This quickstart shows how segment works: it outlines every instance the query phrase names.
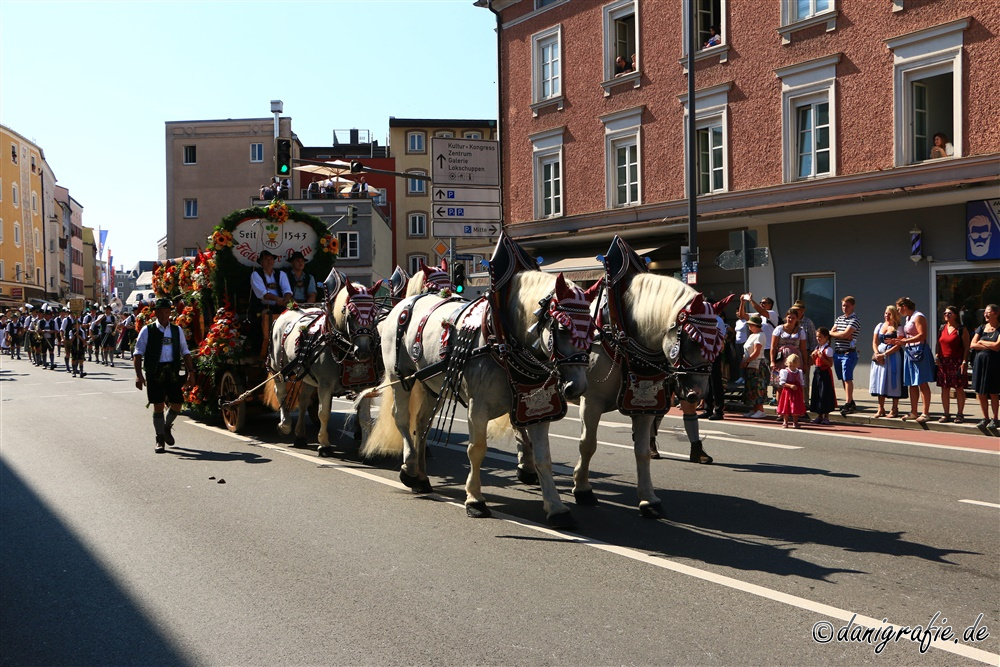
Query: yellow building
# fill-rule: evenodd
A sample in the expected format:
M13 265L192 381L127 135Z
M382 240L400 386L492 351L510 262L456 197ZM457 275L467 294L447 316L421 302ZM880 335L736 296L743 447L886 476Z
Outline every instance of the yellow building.
M31 299L46 299L45 284L42 203L42 153L39 147L18 133L0 125L0 306L19 306Z
M447 255L449 239L435 238L433 234L432 213L433 195L430 181L397 177L395 204L393 215L397 263L412 275L416 271L421 260L428 265L436 265ZM404 119L389 117L391 155L395 160L396 172L431 175L431 141L434 137L496 140L496 122L491 120L429 119ZM456 245L455 252L460 254L464 249ZM471 273L472 260L467 267L467 273Z

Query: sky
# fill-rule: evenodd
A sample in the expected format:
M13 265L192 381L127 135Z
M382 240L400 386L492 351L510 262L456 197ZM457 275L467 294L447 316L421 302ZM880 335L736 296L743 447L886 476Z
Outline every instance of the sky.
M115 267L132 268L138 261L156 259L156 241L166 233L165 121L270 117L270 100L279 98L298 138L307 146L331 146L334 129L360 128L385 145L389 118L497 118L495 18L488 10L473 6L473 0L285 0L281 2L227 1L93 1L0 0L0 123L39 145L58 181L83 207L83 225L106 230Z

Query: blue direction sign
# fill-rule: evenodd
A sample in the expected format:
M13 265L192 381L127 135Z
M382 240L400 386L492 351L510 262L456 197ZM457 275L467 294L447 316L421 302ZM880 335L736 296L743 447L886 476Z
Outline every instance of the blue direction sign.
M445 221L499 222L501 218L500 213L500 206L496 204L457 204L453 205L435 204L433 208L433 219Z
M434 187L433 192L434 203L449 204L461 203L466 204L477 203L500 204L500 192L498 188L476 187Z
M458 222L444 222L436 220L432 222L432 233L435 238L464 237L489 237L498 236L500 232L500 226L498 223L482 222L464 223Z

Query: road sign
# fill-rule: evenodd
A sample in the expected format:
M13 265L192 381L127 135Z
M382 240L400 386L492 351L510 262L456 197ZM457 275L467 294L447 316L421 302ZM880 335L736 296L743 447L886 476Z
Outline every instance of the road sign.
M480 187L457 187L453 188L435 187L433 191L433 199L435 203L447 204L460 203L464 204L471 203L477 203L500 204L500 192L498 188Z
M466 254L456 253L453 257L454 260L461 261L471 261L474 259L474 255L470 254Z
M715 261L716 265L725 270L737 270L742 269L744 264L743 255L740 251L734 250L728 250L719 254ZM749 267L763 267L769 265L769 256L768 247L751 249L749 257L750 260Z
M432 138L432 181L435 186L448 186L471 185L499 187L499 147L497 141L460 139L452 138Z
M432 232L433 236L438 238L457 237L477 238L498 236L502 227L498 223L481 222L467 223L457 222L444 222L436 220L432 222Z
M481 204L457 205L434 204L432 211L433 220L454 221L500 222L501 218L500 213L500 206L496 204Z

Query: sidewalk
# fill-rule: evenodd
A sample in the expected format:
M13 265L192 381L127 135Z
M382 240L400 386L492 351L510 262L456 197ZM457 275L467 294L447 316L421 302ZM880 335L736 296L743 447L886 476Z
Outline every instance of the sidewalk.
M876 397L871 396L867 388L855 387L854 399L858 412L844 416L839 412L831 413L829 417L832 424L858 424L879 427L944 432L992 437L1000 437L1000 433L976 427L982 416L978 401L974 395L967 398L964 413L965 423L961 424L947 423L943 424L936 422L943 414L938 387L932 385L931 418L923 424L908 420L873 417L878 410L878 402ZM899 415L907 415L910 411L910 402L908 397L899 401ZM739 403L727 402L727 410L744 412L747 408ZM837 387L839 406L844 404L843 388L839 383ZM776 417L776 407L765 404L764 411ZM951 401L952 417L956 416L957 412L954 400ZM892 403L891 399L886 399L886 412L890 412Z

